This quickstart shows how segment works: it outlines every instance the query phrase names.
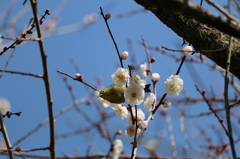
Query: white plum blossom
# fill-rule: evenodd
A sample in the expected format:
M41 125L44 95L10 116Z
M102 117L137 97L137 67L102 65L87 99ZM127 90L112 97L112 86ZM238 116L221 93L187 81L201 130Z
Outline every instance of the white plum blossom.
M120 116L121 118L122 116L122 119L126 118L128 114L128 111L126 107L120 104L114 104L114 106L112 107L115 111L116 115Z
M109 106L110 104L108 101L100 97L98 97L97 100L99 104L105 108Z
M99 15L95 13L91 13L93 14L85 15L87 16L83 17L83 24L88 25L96 21L99 17Z
M58 22L59 20L59 18L55 16L53 16L49 21L48 19L47 24L46 22L43 28L45 33L46 32L51 32L55 30Z
M144 107L145 107L148 112L149 110L149 112L153 110L153 103L156 99L156 95L154 93L150 93L146 99L145 99L144 103Z
M130 106L134 106L139 105L143 102L145 93L144 89L136 86L135 85L131 85L124 90L124 94L125 102L129 104Z
M123 149L123 144L121 140L119 139L118 139L114 141L113 144L113 151L111 153L113 159L118 159Z
M135 108L132 108L132 116L131 113L129 113L127 114L127 118L126 118L129 124L133 124L132 118L133 116L134 121L138 121L136 122L141 121L145 119L145 115L143 111L141 109L137 109L137 118L136 120L136 115Z
M179 95L180 91L182 91L183 87L183 80L177 75L172 75L165 81L165 85L166 87L165 92L171 96L175 95Z
M159 81L160 77L161 76L157 73L153 73L152 76L152 81L155 83Z
M98 96L99 96L100 92L99 91L95 91L95 95Z
M164 102L164 106L163 104L164 108L169 108L171 106L171 102L167 100L165 101Z
M121 59L125 60L126 58L127 60L128 54L128 53L129 52L125 51L121 54Z
M126 128L125 133L126 138L127 137L130 137L135 135L136 127L135 125L130 125ZM137 129L137 133L140 133L142 131L139 129Z
M142 73L145 79L147 78L147 64L145 63L143 64L141 64L140 67L142 71Z
M10 103L7 99L3 98L0 98L0 111L3 115L4 114L8 111L10 110Z
M190 46L185 46L182 50L182 54L185 56L187 56L191 54L192 54L193 48Z
M138 128L142 130L146 128L148 124L148 122L143 120L141 121L139 121L137 122Z
M131 77L130 80L130 85L134 85L133 84L136 86L143 88L145 88L146 82L145 80L141 79L139 75L138 75L134 72Z
M122 68L118 68L116 72L111 75L113 83L118 86L121 87L123 87L128 82L130 77L127 69Z
M145 146L145 148L149 151L154 151L159 144L159 140L155 139L150 139Z

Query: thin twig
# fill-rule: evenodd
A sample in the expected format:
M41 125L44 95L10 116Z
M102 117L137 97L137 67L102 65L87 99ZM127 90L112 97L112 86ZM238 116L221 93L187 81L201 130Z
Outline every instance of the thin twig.
M228 48L219 48L221 49L207 50L202 50L188 51L184 51L186 52L190 52L195 53L200 52L204 53L202 52L216 52L225 50ZM181 52L184 50L178 50L170 49L166 47L162 46L162 48L163 48L170 51L177 52Z
M103 159L103 158L105 159L106 155L107 154L99 153L97 154L85 156L58 156L57 159L67 159L65 158L70 159ZM19 153L14 153L14 155L19 156L23 155L24 156L28 158L34 159L33 158L39 159L43 158L41 159L48 159L51 157L48 155L41 155L31 154L25 153L20 155ZM124 159L128 159L132 156L124 154L120 154L119 158ZM136 158L141 159L149 159L149 156L145 156L141 155L143 156L138 155L137 157L136 155ZM187 157L187 159L198 159L200 158L192 157ZM166 159L170 159L168 158L163 158ZM5 155L7 154L3 154L1 155Z
M226 71L225 75L224 90L225 106L226 117L228 130L228 136L231 148L232 156L234 159L238 158L237 157L235 149L234 141L232 133L232 128L231 121L230 110L228 96L228 92L229 76L229 72L231 61L231 57L232 49L231 51L232 43L232 36L230 36L229 39L229 46L228 55L226 63Z
M111 37L117 52L119 60L120 60L121 67L124 68L124 67L121 57L120 53L118 49L117 43L116 43L111 31L109 26L108 23L108 19L111 17L107 18L106 18L103 12L102 7L100 7L100 12L104 20L107 27L109 33ZM110 14L109 15L110 17Z
M40 39L38 42L41 55L42 64L43 70L43 77L47 99L48 111L49 123L49 127L50 133L49 131L50 139L49 148L51 159L55 159L56 158L55 149L55 128L53 104L53 102L51 94L50 84L48 70L47 60L47 56L45 52L44 47L41 30L40 27L40 23L38 18L37 9L37 1L33 0L31 0L31 4L32 10L34 16L34 20L36 24L36 28L38 37Z
M236 22L238 22L238 20L236 19L230 14L222 8L222 7L210 0L206 0L208 3L214 7L223 14L229 19L234 20Z
M104 134L100 131L98 129L98 126L102 124L102 123L103 122L101 118L100 120L93 123L91 125L84 128L80 128L74 131L69 132L61 134L58 134L56 137L56 139L64 138L64 139L71 136L78 135L82 133L87 133L94 128L98 130L97 131L99 131L100 135L105 139L107 139L109 141L106 136L105 134ZM114 113L107 115L106 118L110 119L116 116L116 114Z
M166 120L168 127L169 136L170 140L170 143L172 151L173 158L176 158L177 156L177 152L176 145L174 137L173 128L171 118L168 114L169 113L165 113L164 116Z
M101 91L92 86L82 80L77 79L74 77L70 75L59 70L57 70L57 72L67 76L73 79L74 80L76 80L82 83L96 91L100 92Z
M187 58L186 57L185 62L189 62L200 63L205 65L211 68L211 69L215 69L219 70L222 74L225 74L225 69L222 68L214 63L215 64L212 64L206 61L194 59L195 58ZM149 51L150 50L153 50L163 54L164 55L169 56L167 57L175 58L178 62L180 58L174 54L171 54L165 51L164 49L160 50L159 46L154 47L152 46L148 46ZM229 77L230 82L235 89L239 92L240 92L240 86L235 82L234 82L232 77ZM213 52L228 49L226 48L221 48L223 49L209 50L197 50L194 52ZM168 49L168 48L165 50L169 50L175 52L173 51L177 51L182 52L182 50L176 50ZM140 43L139 41L138 43ZM165 46L164 48L166 48Z
M186 110L184 109L181 114L180 119L180 130L186 143L186 145L184 147L185 151L188 152L186 151L189 146L192 150L193 150L199 154L203 156L206 156L206 154L205 154L202 152L201 152L192 146L191 142L190 141L187 133L185 127L185 118L186 116L184 112Z
M147 46L145 38L142 36L142 45L144 46L146 55L147 56L147 60L149 67L150 74L152 75L152 65L148 50L148 46Z
M137 153L138 143L137 134L138 130L137 132L138 128L138 127L137 123L138 125L137 121L137 106L135 106L135 128L134 141L132 146L132 150L131 159L135 159Z
M1 55L11 48L15 48L16 46L21 44L24 40L21 39L25 39L27 34L32 34L32 30L35 28L37 23L40 25L41 22L41 25L43 21L42 21L45 17L48 13L49 15L49 10L46 10L44 16L43 14L41 18L39 23L39 21L36 22L36 24L32 24L30 29L29 29L24 33L22 33L20 37L16 38L17 40L14 41L16 42L13 42L10 46L6 47L3 48L2 52L0 52L0 56ZM39 42L40 39L41 38L37 38ZM39 20L37 19L39 18L35 19L35 20ZM30 21L31 23L31 20Z
M20 72L16 71L4 70L0 69L0 72L2 72L14 74L18 74L22 75L31 76L39 78L43 78L43 76L41 75L39 75L31 73Z
M4 122L3 116L1 112L0 113L0 119L1 131L3 135L5 143L7 148L8 154L10 159L14 159L14 156L11 150L12 148L8 135Z
M71 109L79 105L80 104L85 103L89 97L84 97L80 99L75 101L71 104L65 107L56 113L54 114L54 118L56 118L61 115L65 113ZM48 118L46 119L40 123L34 128L31 130L26 134L16 141L13 145L13 147L17 145L23 141L28 137L38 130L40 128L48 123L49 123L49 119Z
M8 59L1 74L0 75L0 80L4 74L5 70L6 70L9 63L11 59L12 59L15 52L16 51L16 47L15 47Z
M21 40L18 38L13 38L4 36L0 36L0 38L5 39L17 41L17 40L20 41L37 41L41 40L39 38L31 39L33 38L27 39L21 39Z
M111 151L112 153L113 148L114 144L113 146L113 141L115 141L116 137L119 133L119 131L116 131L112 139L112 142L111 142L109 150L106 156L106 159L108 159L110 155Z
M182 60L180 64L176 73L177 76L180 72L182 66L186 58L186 56L184 56L183 55Z
M76 99L75 94L74 96L73 90L69 83L68 82L66 77L61 75L60 73L59 76L60 74L66 86L67 87L71 97L72 97L72 102L75 103ZM86 113L79 107L78 106L78 105L74 107L77 112L81 114L81 116L83 116L86 121L86 122L93 123L92 119L88 116L90 115ZM89 94L89 97L91 97L91 94Z
M227 136L228 136L229 133L228 132L223 122L223 118L222 120L218 115L216 111L212 106L209 100L209 99L206 98L205 93L201 92L198 87L199 86L195 85L196 88L199 93L201 94L209 108L216 117L223 128Z
M146 122L149 123L151 119L152 121L153 118L155 113L160 106L167 95L167 93L165 93L162 97L159 102L154 109L150 114L147 119ZM141 131L138 137L137 141L140 142L140 140L141 140L146 129L145 129ZM176 73L177 76L180 72L180 70L185 59L185 55L183 59L182 57L182 61Z
M21 149L20 147L14 148L16 149L11 149L10 151L13 152L15 151L20 152L27 152L38 151L47 150L50 148L48 147L39 148L29 149ZM0 149L0 151L4 151L2 152L8 151L7 149ZM17 148L19 148L19 150L17 149Z

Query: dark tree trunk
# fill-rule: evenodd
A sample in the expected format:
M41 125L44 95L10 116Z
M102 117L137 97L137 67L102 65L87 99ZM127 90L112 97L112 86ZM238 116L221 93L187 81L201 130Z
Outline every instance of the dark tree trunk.
M141 5L146 9L150 11L161 21L174 31L179 36L183 38L188 42L193 45L196 50L214 50L223 48L224 50L215 52L217 51L200 52L205 55L212 60L218 65L225 69L226 63L226 59L228 51L229 39L229 35L233 35L232 52L230 72L239 78L240 78L240 47L238 38L240 38L240 31L238 23L233 19L230 20L226 18L220 17L200 7L193 3L188 2L183 0L136 0L134 1Z

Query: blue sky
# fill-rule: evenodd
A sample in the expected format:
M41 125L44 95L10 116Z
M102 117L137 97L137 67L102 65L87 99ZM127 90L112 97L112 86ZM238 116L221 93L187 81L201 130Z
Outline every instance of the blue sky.
M164 46L174 49L181 49L182 39L175 34L172 30L168 28L161 22L150 12L146 12L121 18L117 17L121 13L143 8L133 1L127 0L119 1L115 0L101 1L46 1L40 0L38 4L39 15L42 15L46 9L50 9L51 15L46 17L44 21L45 26L52 18L57 18L58 22L55 28L58 28L82 22L86 16L94 14L98 16L98 20L94 23L80 30L59 36L50 36L46 32L44 40L45 50L48 56L48 62L52 94L54 104L54 111L57 112L68 105L72 103L71 97L63 81L56 70L60 70L74 76L76 72L69 59L73 58L75 62L79 67L85 81L92 85L96 84L97 78L102 78L102 87L111 85L111 74L116 71L119 62L116 51L103 20L99 13L100 11L99 6L103 7L104 12L112 15L109 23L120 52L128 51L127 39L131 38L137 64L139 65L146 61L144 48L138 43L143 35L147 43L151 46ZM3 77L0 81L0 96L9 100L12 106L11 111L14 112L22 111L21 117L12 116L10 119L5 119L6 124L10 138L12 143L28 132L38 124L47 118L47 108L43 82L42 80L37 78L5 73ZM184 89L188 92L191 97L200 97L193 85L198 84L200 89L213 90L217 97L222 97L223 93L223 82L221 74L217 71L211 71L209 67L199 64L185 63L181 71L180 75L184 82ZM64 153L71 155L78 149L81 155L85 155L89 142L92 147L90 154L105 153L109 150L109 143L102 139L95 129L88 135L75 135L75 136L57 140L57 155L61 155ZM9 70L42 74L42 68L40 59L40 55L37 42L26 42L19 46L16 50L7 68ZM168 76L176 71L180 63L173 59L165 56L154 51L150 50L150 55L156 58L156 62L153 65L153 72L157 72L161 75L161 79L157 85L157 93L160 97L164 92L165 87L164 82ZM163 156L171 156L167 127L165 119L161 116L156 115L155 119L150 124L146 132L142 147L148 139L154 138L159 134L165 134L165 137L160 140L159 153ZM79 113L73 109L56 119L56 132L60 134L73 131L87 126L88 124ZM208 129L209 135L213 138L213 142L217 144L219 143L215 133L209 127L210 122L216 124L224 137L225 134L217 121L212 115L208 117L194 118L187 121L191 127L188 128L189 134L196 141L192 143L196 147L199 142L203 142L195 126L197 122L203 128ZM43 147L48 146L48 125L46 125L38 131L18 145L23 149ZM180 110L185 107L182 105L176 105L169 109L172 118L177 145L184 146L185 143L179 129L179 118ZM9 32L9 28L1 30L1 35L8 35L12 37L16 37L20 35L28 23L32 15L31 8L26 14L25 14L14 24L15 32ZM9 3L13 2L13 5L6 15L0 21L1 26L15 16L21 10L29 4L28 1L23 7L21 1L12 1L11 2L1 2L0 8L0 12L3 16L3 11ZM86 92L84 87L81 83L68 79L69 84L70 84L77 99L88 96L88 92ZM125 120L116 117L108 121L112 136L117 129L124 130L128 124ZM187 106L187 112L191 114L197 114L201 112L207 112L208 109L205 103L201 103ZM92 119L96 121L100 118L94 106L88 106L82 103L79 107L85 111ZM120 138L124 141L124 150L128 155L131 151L131 146L129 143L134 139L126 138L123 134ZM12 52L12 50L8 50L0 59L1 70L5 65L7 60ZM138 154L143 155L147 155L147 151L140 147ZM9 45L12 41L6 40L2 40L2 46ZM195 156L199 155L189 149L189 154ZM132 64L129 60L124 61L125 66ZM169 147L166 151L161 151L167 144ZM104 110L110 113L114 112L109 108ZM43 151L34 153L47 154L47 151ZM200 78L193 77L194 71ZM182 151L178 150L180 156L182 156ZM63 31L70 31L69 27ZM177 56L181 56L181 53L176 53ZM182 93L179 97L184 97ZM228 141L225 136L224 141ZM233 95L233 91L229 94Z

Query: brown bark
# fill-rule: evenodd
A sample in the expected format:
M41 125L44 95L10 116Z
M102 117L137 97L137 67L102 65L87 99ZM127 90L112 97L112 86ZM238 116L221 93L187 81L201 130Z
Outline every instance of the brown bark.
M238 22L222 17L220 17L192 3L182 0L134 0L145 8L150 11L161 21L174 31L178 36L182 37L191 44L192 44L195 50L214 50L223 48L227 48L221 51L215 52L200 52L205 55L212 60L218 65L225 69L226 65L226 59L228 51L229 35L234 36L233 41L231 63L230 72L239 78L240 78L240 41L236 38L240 38L240 31L239 27Z

